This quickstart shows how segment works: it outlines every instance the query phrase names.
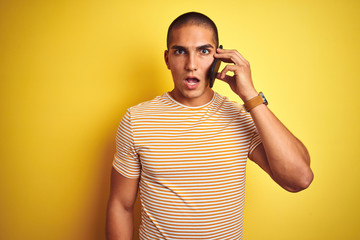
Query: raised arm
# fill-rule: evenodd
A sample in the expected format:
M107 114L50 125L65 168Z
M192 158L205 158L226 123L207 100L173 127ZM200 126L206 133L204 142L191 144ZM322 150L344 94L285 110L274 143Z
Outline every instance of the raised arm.
M136 199L138 187L139 179L132 179L124 177L120 174L113 168L111 175L111 184L110 195L108 203L107 214L107 221L106 226L107 236L107 240L129 240L133 238L133 210Z
M300 191L308 187L313 179L313 173L310 167L310 158L307 150L303 144L296 138L263 103L250 110L251 115L261 138L262 142L252 153L250 158L269 174L277 183L285 189L292 192ZM239 52L235 50L217 49L217 53L213 57L220 58L223 62L232 63L235 65L227 65L221 72L217 74L217 78L228 83L233 91L245 102L257 96L258 92L254 88L251 76L250 64ZM228 71L233 72L234 76L225 75Z
M308 187L312 181L313 175L310 165L310 157L306 148L276 117L264 104L254 107L250 112L262 140L262 144L257 147L251 154L250 158L262 168L281 186L285 189L291 192L298 192Z

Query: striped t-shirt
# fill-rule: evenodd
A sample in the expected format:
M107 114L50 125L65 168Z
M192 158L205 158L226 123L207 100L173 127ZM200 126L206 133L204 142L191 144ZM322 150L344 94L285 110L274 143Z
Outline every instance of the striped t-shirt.
M140 239L208 239L242 239L245 178L245 172L247 157L261 142L251 116L237 103L230 101L216 92L210 102L205 105L197 107L189 107L181 104L174 100L167 92L149 101L142 103L128 109L120 124L116 139L116 152L114 158L113 166L119 173L128 178L140 178L141 219L140 234Z

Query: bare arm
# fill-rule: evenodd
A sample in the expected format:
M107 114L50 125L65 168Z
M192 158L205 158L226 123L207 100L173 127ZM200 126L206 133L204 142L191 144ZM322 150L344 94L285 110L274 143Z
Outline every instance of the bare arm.
M262 140L262 144L257 147L252 153L250 158L269 174L278 184L288 191L295 192L305 189L309 186L313 179L313 173L310 167L310 158L306 148L278 119L263 103L249 111L252 117ZM258 95L253 85L251 75L250 64L240 53L235 50L217 49L217 53L213 57L220 58L223 62L232 63L235 65L226 65L224 69L216 77L228 83L233 91L245 102ZM225 75L228 71L233 72L234 76Z
M310 165L310 157L306 148L276 117L266 106L262 104L256 107L250 111L251 114L262 140L262 144L253 151L250 158L262 168L281 186L288 191L295 192L302 190L308 187L312 181L313 175Z
M136 199L138 187L139 179L130 179L125 177L119 174L113 167L111 175L111 184L110 195L108 203L107 214L107 221L106 225L107 237L108 240L128 240L132 239L133 235L133 210Z

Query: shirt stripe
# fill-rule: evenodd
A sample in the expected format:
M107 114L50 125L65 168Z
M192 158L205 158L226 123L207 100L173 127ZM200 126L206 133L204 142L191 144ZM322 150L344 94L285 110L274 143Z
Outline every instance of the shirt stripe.
M199 107L188 107L177 102L167 93L152 100L137 105L128 109L120 123L116 138L116 151L114 158L113 166L119 173L128 178L140 178L141 217L142 221L140 228L140 239L242 239L243 221L243 212L245 192L245 174L247 157L262 142L251 117L240 104L230 101L216 92L209 103Z

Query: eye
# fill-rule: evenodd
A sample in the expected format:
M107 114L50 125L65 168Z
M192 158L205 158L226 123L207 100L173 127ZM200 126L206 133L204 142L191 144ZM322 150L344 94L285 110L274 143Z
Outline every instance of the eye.
M185 52L185 51L181 49L177 49L177 51L176 49L174 53L178 55L184 54Z
M211 52L207 49L202 49L199 51L203 54L208 54Z

